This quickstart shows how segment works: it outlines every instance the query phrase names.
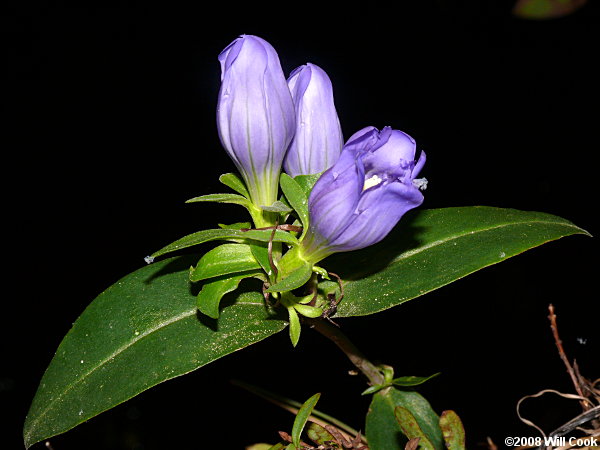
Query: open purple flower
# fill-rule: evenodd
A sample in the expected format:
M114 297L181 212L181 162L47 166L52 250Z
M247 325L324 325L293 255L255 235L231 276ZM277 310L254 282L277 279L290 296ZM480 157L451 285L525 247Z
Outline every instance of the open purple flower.
M310 220L310 225L302 244L304 257L314 263L333 253L360 249L381 241L407 211L420 205L424 200L419 188L425 186L425 181L416 179L425 162L425 153L421 152L419 159L415 161L416 143L412 138L403 132L386 127L380 131L373 127L367 127L354 134L345 145L338 161L319 178L310 195L308 204Z
M338 160L343 144L343 138L339 120L334 103L332 84L327 74L319 66L309 63L295 69L288 80L288 85L294 101L296 113L296 133L286 155L284 162L285 171L291 176L315 174L322 172L330 167Z
M276 52L268 42L256 36L242 35L230 44L219 56L222 72L217 111L217 121L220 140L240 172L248 188L253 203L258 206L271 205L277 198L279 176L283 159L295 132L295 113L292 98Z

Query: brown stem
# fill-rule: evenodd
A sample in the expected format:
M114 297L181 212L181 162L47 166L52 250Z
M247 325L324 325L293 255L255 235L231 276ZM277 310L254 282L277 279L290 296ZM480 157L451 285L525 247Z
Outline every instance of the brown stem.
M548 308L550 313L548 317L550 321L551 328L558 351L560 357L565 365L573 383L578 395L585 398L578 380L568 358L567 357L563 347L562 342L559 336L557 327L556 316L554 312L554 307L551 303ZM581 400L580 403L585 412L591 408L586 401Z
M370 362L365 356L348 338L340 329L332 326L322 319L315 319L309 321L313 328L336 344L346 355L350 360L368 379L371 385L384 384L384 378L382 374L375 365Z

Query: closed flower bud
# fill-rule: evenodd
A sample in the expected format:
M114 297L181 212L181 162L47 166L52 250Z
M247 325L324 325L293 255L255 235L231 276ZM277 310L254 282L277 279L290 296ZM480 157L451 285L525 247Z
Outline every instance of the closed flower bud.
M295 130L295 115L293 102L276 51L267 41L255 36L243 35L230 44L219 56L222 73L217 112L217 121L220 140L237 167L245 181L254 204L258 206L271 205L277 198L278 180L282 162Z
M304 258L316 262L333 253L360 249L381 241L407 211L420 205L423 201L423 196L419 189L426 183L416 179L425 162L425 153L421 152L419 159L415 160L416 142L405 133L387 127L380 131L372 127L367 127L353 135L345 145L338 161L322 175L315 185L309 197L310 227L302 243Z
M326 73L319 66L309 63L295 69L290 76L288 83L295 106L296 116L296 133L284 161L285 171L291 176L315 174L322 172L332 166L338 160L343 144L343 138L339 120L334 104L332 84Z

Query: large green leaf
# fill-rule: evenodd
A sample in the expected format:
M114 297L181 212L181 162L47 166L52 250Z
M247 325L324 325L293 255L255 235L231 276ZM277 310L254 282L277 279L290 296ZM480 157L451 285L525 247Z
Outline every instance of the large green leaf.
M499 262L542 244L567 236L577 234L590 235L584 230L562 218L544 213L487 207L456 207L450 208L417 211L404 217L398 227L381 243L361 251L333 256L322 263L323 267L340 275L344 281L345 295L338 308L337 317L369 315L392 307L445 285L483 268Z
M284 329L286 322L269 317L265 309L263 296L257 292L246 292L228 296L218 322L209 322L198 317L196 299L188 281L188 268L194 259L185 257L166 260L145 267L123 278L96 298L75 323L60 345L41 382L27 417L24 430L24 439L27 446L68 430L102 412L115 406L157 384L192 371L208 363L261 340Z
M403 450L407 440L395 415L396 408L400 406L411 413L419 427L436 449L443 449L442 434L438 424L439 418L425 398L413 391L405 391L389 388L374 394L366 420L366 434L370 450Z
M252 270L261 269L260 265L256 260L252 251L251 246L244 244L222 244L203 255L195 268L190 273L190 280L194 282L234 273Z

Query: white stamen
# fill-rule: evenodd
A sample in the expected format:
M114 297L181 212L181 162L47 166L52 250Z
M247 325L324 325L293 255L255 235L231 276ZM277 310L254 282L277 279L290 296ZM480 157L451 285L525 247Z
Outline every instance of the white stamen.
M428 184L428 180L425 178L421 178L419 179L415 179L412 181L414 186L423 191L426 190Z
M363 187L363 191L364 191L379 184L383 181L379 176L375 174L375 175L366 180Z

